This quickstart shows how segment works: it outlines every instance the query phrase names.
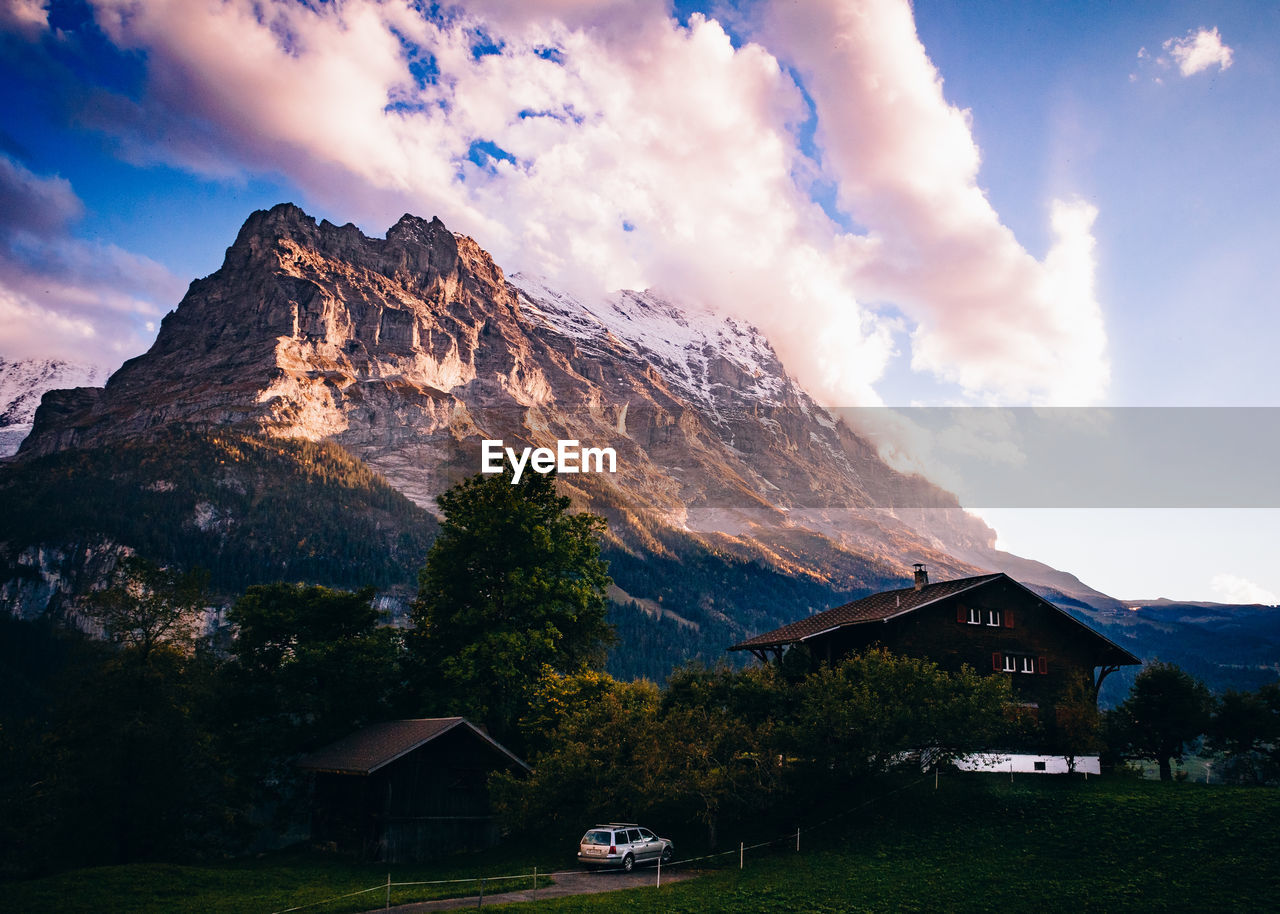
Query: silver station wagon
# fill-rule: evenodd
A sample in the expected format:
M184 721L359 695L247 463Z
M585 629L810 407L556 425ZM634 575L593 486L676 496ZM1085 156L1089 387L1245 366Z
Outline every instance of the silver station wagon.
M670 840L656 836L653 832L634 823L611 823L596 826L586 832L580 842L578 857L580 863L591 866L604 867L617 867L628 873L637 865L645 863L670 863L674 853L674 846Z

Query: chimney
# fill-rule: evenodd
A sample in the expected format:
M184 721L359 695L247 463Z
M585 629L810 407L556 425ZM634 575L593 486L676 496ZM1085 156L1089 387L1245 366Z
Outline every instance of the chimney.
M926 567L923 563L914 563L914 589L918 591L922 589L928 582L928 577Z

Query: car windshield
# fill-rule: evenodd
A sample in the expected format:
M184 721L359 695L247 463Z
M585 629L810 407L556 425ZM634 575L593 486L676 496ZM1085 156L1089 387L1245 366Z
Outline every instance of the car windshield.
M585 844L608 845L612 843L610 831L594 830L586 833L583 838L581 843Z

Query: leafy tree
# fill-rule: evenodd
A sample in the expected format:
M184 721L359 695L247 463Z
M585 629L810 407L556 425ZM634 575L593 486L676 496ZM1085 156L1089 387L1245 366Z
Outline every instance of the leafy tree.
M1221 752L1225 757L1227 776L1251 783L1263 783L1280 777L1280 683L1270 683L1253 692L1226 691L1219 700L1208 728L1208 744L1213 750Z
M956 673L947 673L930 661L898 656L884 651L871 651L849 657L835 666L822 666L799 686L799 705L790 730L796 756L804 761L804 778L812 784L827 782L847 783L886 770L907 757L923 755L937 765L964 753L998 744L1011 724L1006 712L1011 700L1008 678L983 676L966 666Z
M687 669L677 671L661 694L649 683L612 684L564 715L547 748L534 761L534 771L527 780L501 779L496 787L501 806L511 824L573 829L589 818L633 818L700 826L712 848L724 821L761 821L798 800L828 803L833 792L884 771L912 753L929 751L936 760L996 742L1007 727L1008 682L1004 678L979 676L970 669L951 675L928 663L876 651L818 671L796 684L774 667Z
M108 638L125 647L132 648L128 656L136 662L145 663L162 641L177 646L179 650L191 650L199 614L205 602L208 573L200 569L184 572L163 568L144 558L132 556L120 561L108 588L91 594L87 602L86 615L101 625Z
M627 683L608 680L608 688L561 720L548 749L536 758L532 774L522 779L498 773L492 781L495 808L511 826L520 829L536 828L542 836L572 837L587 819L645 819L654 806L654 799L663 789L652 761L662 742L657 733L661 695L653 683L643 680Z
M93 595L86 613L100 624L115 648L84 652L79 664L65 671L53 713L54 726L48 739L50 800L57 812L54 839L70 860L84 863L121 862L172 855L211 830L210 815L218 806L223 780L209 735L208 716L214 700L212 684L213 658L199 648L195 635L207 577L203 572L180 573L134 557L122 562L110 587Z
M568 514L570 499L557 495L554 474L527 473L514 485L509 471L500 475L477 475L458 484L437 498L445 518L419 577L419 592L412 609L417 627L410 642L429 686L442 691L452 710L482 720L498 739L519 741L516 723L527 712L533 691L548 669L557 673L573 673L601 665L613 634L605 619L608 567L600 557L599 537L605 521L591 514Z
M1128 698L1112 712L1114 716L1113 739L1119 740L1118 751L1123 756L1154 761L1159 765L1160 776L1163 781L1172 780L1171 759L1183 759L1187 744L1203 733L1209 725L1212 699L1206 686L1174 664L1150 663L1138 674Z
M291 762L299 755L342 736L369 722L396 717L404 692L399 631L379 624L383 615L373 606L373 588L352 592L298 584L252 585L233 605L227 617L239 630L223 673L222 730L229 744L228 750L237 782L247 794L246 803L281 800L281 815L289 815L298 779Z
M710 670L692 664L674 672L662 697L661 746L655 758L673 801L693 815L706 832L707 847L716 847L721 819L759 819L788 792L784 762L784 722L792 718L796 702L796 689L774 665L734 669L721 663Z
M1068 683L1067 687L1055 709L1051 730L1051 743L1066 759L1069 771L1074 772L1077 757L1098 752L1102 746L1102 719L1097 707L1096 694L1090 681L1083 673L1077 673Z
M566 720L580 713L619 686L607 673L595 670L584 670L573 673L559 673L545 666L543 675L536 685L530 697L528 710L518 723L527 753L535 756L553 746L556 732Z

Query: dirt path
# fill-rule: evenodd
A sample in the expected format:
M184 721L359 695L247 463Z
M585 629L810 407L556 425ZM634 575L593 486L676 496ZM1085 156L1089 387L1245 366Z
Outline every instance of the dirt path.
M575 871L563 872L555 876L555 884L544 888L507 891L483 896L483 906L529 901L583 894L600 893L647 886L655 886L657 875L654 868L635 869L631 874L611 871ZM412 914L477 907L481 901L477 895L398 905L388 909L395 914ZM701 871L678 867L669 870L664 867L661 876L663 885L702 875ZM379 908L367 914L376 914L387 909Z

